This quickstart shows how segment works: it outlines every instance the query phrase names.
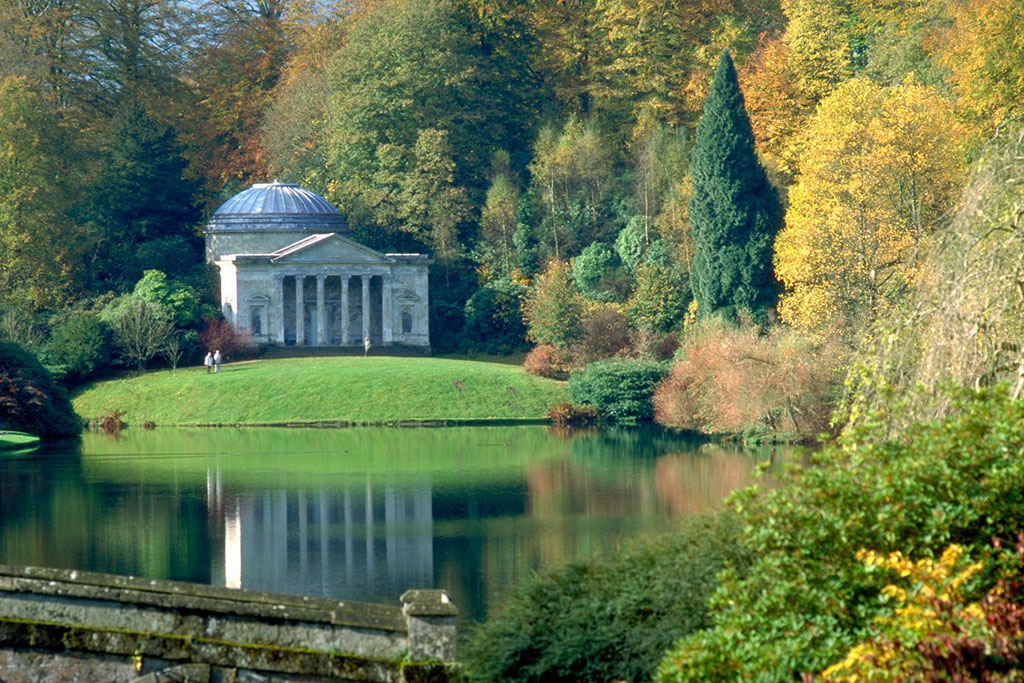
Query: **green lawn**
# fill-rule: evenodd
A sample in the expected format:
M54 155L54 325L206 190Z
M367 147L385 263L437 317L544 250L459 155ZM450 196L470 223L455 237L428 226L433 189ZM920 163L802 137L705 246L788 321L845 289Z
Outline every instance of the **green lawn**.
M333 421L363 423L379 423L406 420L509 420L545 418L550 406L566 400L565 384L532 376L516 366L467 360L433 358L361 357L329 357L267 360L224 365L219 375L207 375L202 367L154 372L131 378L103 381L84 388L72 399L77 412L88 420L120 410L128 425L150 421L162 425L229 424L271 424Z
M15 450L32 447L38 445L40 441L38 437L26 433L9 431L0 431L0 451Z

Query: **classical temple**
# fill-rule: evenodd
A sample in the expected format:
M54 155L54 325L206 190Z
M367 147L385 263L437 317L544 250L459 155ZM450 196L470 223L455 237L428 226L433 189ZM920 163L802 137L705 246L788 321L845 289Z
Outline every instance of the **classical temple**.
M348 229L339 211L322 197L299 186L276 182L254 185L223 203L208 223L206 233L206 259L220 269L222 314L238 331L264 343L318 346L361 346L367 336L373 345L429 346L428 295L428 256L417 254L380 253L344 236Z

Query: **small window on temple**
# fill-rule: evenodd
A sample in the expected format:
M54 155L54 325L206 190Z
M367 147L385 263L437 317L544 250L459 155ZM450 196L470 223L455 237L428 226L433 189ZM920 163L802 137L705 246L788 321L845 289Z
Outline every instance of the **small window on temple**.
M402 334L412 334L413 320L411 312L406 310L401 313Z
M251 324L250 326L251 334L256 335L262 334L262 306L253 306L251 309Z

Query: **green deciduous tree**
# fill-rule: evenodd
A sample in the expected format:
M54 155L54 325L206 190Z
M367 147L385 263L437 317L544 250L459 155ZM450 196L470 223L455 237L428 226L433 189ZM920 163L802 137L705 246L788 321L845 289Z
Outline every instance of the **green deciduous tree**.
M136 284L133 291L134 295L144 300L162 307L168 311L176 325L184 327L197 325L200 321L200 306L195 291L190 287L180 282L169 279L166 274L158 270L147 270Z
M547 253L557 259L569 257L577 253L586 245L607 235L610 226L608 206L616 181L613 171L614 159L610 143L593 121L585 123L576 117L571 117L560 130L547 125L539 132L532 161L529 167L532 178L532 191L536 200L533 210Z
M489 353L510 353L526 347L526 327L522 315L522 305L527 295L527 288L523 285L501 278L488 283L475 292L466 303L464 310L465 322L464 335L471 348L483 350Z
M105 325L97 314L89 311L77 311L55 326L41 356L47 366L58 366L62 372L65 382L80 382L89 378L99 369L110 363L109 328Z
M635 270L635 288L628 306L629 315L634 327L648 333L659 333L668 331L682 320L690 300L690 293L686 277L663 265L644 263Z
M514 259L515 252L514 236L518 226L518 217L521 201L521 193L519 185L510 168L510 158L507 152L499 151L492 162L492 174L491 181L481 213L480 226L477 243L481 262L487 264L490 271L506 276L510 275L517 266Z
M588 246L573 260L572 271L572 278L581 293L592 301L606 302L615 300L622 294L620 284L622 278L616 276L619 264L619 260L615 252L603 243L595 242Z
M67 215L74 183L65 170L58 145L63 136L46 102L23 78L11 77L0 82L0 299L18 298L36 307L61 304L82 288L84 276L83 253L87 245L84 233Z
M435 258L444 265L450 265L459 255L463 248L459 233L459 227L469 216L470 208L465 189L455 183L456 166L447 131L428 128L419 131L413 150L413 166L401 181L400 205L399 210L402 219L401 228L412 233L422 242L430 247Z
M113 340L125 363L141 371L148 361L165 349L172 335L176 333L171 313L162 306L135 295L125 295L111 303L102 313L102 318L111 329Z
M568 266L564 262L553 260L538 277L523 308L530 340L538 344L549 344L562 350L582 337L583 298L573 284Z
M455 185L466 188L474 204L482 201L485 190L487 164L496 149L508 150L514 159L523 159L533 115L530 85L535 82L522 51L529 49L528 30L514 41L497 33L465 4L448 0L405 1L384 0L356 21L327 69L329 91L328 187L323 188L346 212L363 211L381 227L396 231L390 214L374 215L374 195L379 193L377 174L381 165L380 146L394 146L402 157L409 160L422 130L447 131Z
M731 58L723 51L696 135L690 166L693 186L690 215L695 247L691 276L691 285L701 318L716 315L733 317L744 308L755 314L772 306L775 302L776 288L771 266L772 241L781 224L782 212L779 200L756 156L753 136Z

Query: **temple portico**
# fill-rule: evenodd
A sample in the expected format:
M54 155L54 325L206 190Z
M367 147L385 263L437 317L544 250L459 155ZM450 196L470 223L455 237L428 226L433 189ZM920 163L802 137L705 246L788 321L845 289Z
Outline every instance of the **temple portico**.
M216 213L208 231L208 255L220 270L223 315L237 330L261 342L302 346L361 346L367 336L373 345L400 344L429 347L427 304L427 257L419 254L382 254L335 232L298 232L307 214L258 212L254 214L231 213L233 198ZM290 188L314 196L334 211L323 199L293 186L272 184L255 187L238 196L258 190L266 194ZM327 211L323 210L312 223L317 228L342 227L327 220ZM262 244L267 251L224 253L225 248L258 247ZM270 229L260 228L270 218ZM267 248L285 242L275 250Z

